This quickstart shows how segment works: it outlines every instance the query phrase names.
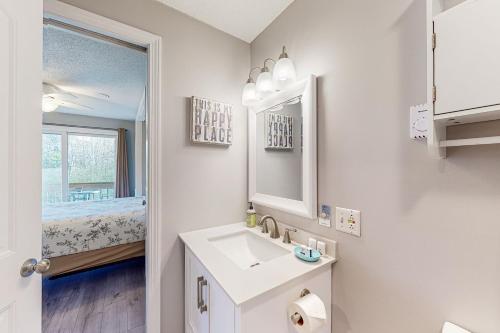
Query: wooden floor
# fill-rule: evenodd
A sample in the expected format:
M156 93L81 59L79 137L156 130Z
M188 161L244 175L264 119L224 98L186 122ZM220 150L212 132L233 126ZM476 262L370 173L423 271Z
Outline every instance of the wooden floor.
M42 317L43 333L134 333L145 332L145 284L144 257L88 271L74 274L59 278L43 280L43 313Z

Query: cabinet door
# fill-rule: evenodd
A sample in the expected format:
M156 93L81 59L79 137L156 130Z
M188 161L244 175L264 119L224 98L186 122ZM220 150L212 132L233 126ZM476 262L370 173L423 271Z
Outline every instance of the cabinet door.
M214 279L211 276L209 281L210 289L210 301L209 305L210 311L210 333L235 333L235 308L234 303Z
M186 333L209 333L210 295L208 277L208 275L201 263L196 259L188 249L186 249L185 262L185 319Z
M466 2L437 16L434 21L434 27L436 35L435 63L435 74L434 78L437 91L437 96L434 113L439 114L469 110L500 105L500 21L499 17L500 9L500 0L478 0Z

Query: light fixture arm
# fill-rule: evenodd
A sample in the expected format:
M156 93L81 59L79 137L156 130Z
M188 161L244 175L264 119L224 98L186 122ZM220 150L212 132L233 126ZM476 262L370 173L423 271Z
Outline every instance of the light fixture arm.
M256 70L258 69L260 72L261 68L259 67L256 67L252 68L249 72L248 79L246 83L255 83L255 82L252 77L252 73Z
M286 47L284 45L282 48L282 52L279 57L279 59L288 58L288 55L286 51Z
M276 65L276 61L275 60L271 58L268 58L264 60L263 69L262 67L261 72L269 72L269 68L266 65L266 64L268 61L272 61L274 66L275 63Z

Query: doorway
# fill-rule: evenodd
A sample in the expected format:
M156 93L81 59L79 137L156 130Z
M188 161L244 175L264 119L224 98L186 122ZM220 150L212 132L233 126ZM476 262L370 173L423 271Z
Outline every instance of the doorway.
M53 164L57 177L44 177L44 186L49 189L50 181L55 182L60 191L44 191L42 196L55 210L46 214L63 215L57 206L59 202L74 214L82 208L105 214L83 222L94 229L75 230L70 232L60 232L67 227L54 228L58 224L51 220L53 228L43 234L55 236L44 245L44 256L54 256L52 271L44 280L44 332L49 333L54 326L63 325L73 326L73 331L114 332L116 328L128 332L160 332L160 306L159 291L159 217L159 152L160 68L161 42L160 37L57 1L45 1L44 6L44 26L64 30L73 38L80 35L104 47L123 48L136 55L142 51L146 59L145 87L135 109L136 113L124 117L134 117L133 126L109 126L109 116L90 124L84 122L91 113L120 94L96 89L91 92L85 87L46 80L44 87L44 107L50 109L57 103L63 117L55 117L58 112L48 112L44 117L44 149L61 156ZM78 159L96 161L92 181L84 177L89 173L77 163ZM124 129L123 134L127 159L120 155L120 129ZM127 201L125 205L117 203L110 216L108 209L116 202ZM103 236L106 244L98 244L97 236ZM123 324L123 313L128 315L126 330ZM128 169L124 169L119 160L128 162ZM123 198L117 198L117 192L124 190ZM78 242L73 234L63 238L73 232L78 234ZM82 217L69 216L74 221ZM126 140L133 134L134 140ZM120 179L123 170L128 170ZM120 186L123 181L129 186ZM121 231L115 228L124 225ZM58 248L58 243L67 250ZM141 218L145 223L140 226Z

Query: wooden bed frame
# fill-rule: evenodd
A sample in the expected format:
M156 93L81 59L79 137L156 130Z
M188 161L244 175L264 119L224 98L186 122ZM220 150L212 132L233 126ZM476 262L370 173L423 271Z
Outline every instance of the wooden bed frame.
M68 255L50 258L50 262L51 262L49 271L43 274L44 277L50 277L75 272L82 270L99 266L145 255L145 241L140 241L96 250L89 251Z

